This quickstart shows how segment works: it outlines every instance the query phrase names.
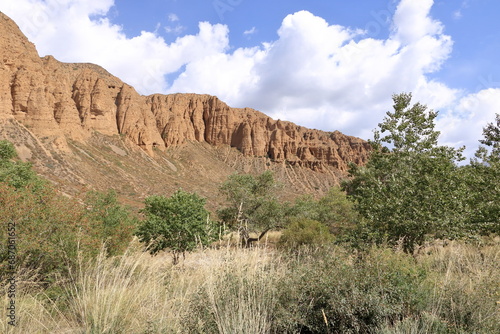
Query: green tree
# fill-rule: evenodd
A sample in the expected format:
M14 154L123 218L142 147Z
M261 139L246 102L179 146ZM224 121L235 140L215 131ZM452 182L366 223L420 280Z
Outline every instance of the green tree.
M355 208L365 220L361 225L369 231L363 235L368 235L377 242L387 241L394 244L402 239L405 251L412 252L415 246L422 243L427 234L444 237L455 237L463 232L463 214L466 210L466 205L463 200L466 190L461 178L456 162L462 160L462 150L438 145L439 132L434 129L434 121L438 114L419 103L410 106L412 95L403 93L393 96L394 112L389 112L374 134L373 151L367 166L351 166L350 173L351 179L345 183L344 187L355 202ZM388 143L392 148L383 147Z
M491 149L490 155L485 154L483 158L482 157L483 161L492 162L498 162L500 159L500 114L496 114L495 122L490 123L483 129L483 133L484 139L479 142L485 145ZM483 156L479 152L479 157ZM480 152L484 152L480 148Z
M171 197L159 196L151 196L145 199L145 207L142 211L145 215L145 220L140 223L137 234L140 240L148 245L149 250L153 255L168 248L172 252L174 264L178 263L180 254L184 255L186 251L192 251L198 244L206 245L213 241L217 231L214 224L209 218L209 213L205 208L205 204L206 200L195 193L189 193L182 190L178 190Z
M278 186L271 171L267 171L259 175L255 176L248 174L235 174L228 177L227 181L223 183L219 189L222 195L226 198L227 206L217 211L218 217L231 229L239 231L243 245L248 246L254 241L258 241L270 229L278 226L283 222L286 210L286 205L277 200L276 192ZM261 230L262 232L258 238L250 238L249 231Z
M469 229L478 233L485 234L493 233L500 234L500 114L496 114L495 122L489 123L483 130L484 139L480 140L481 144L486 145L480 147L477 151L475 157L471 161L471 165L464 168L465 179L468 186L468 203L471 209L468 221Z

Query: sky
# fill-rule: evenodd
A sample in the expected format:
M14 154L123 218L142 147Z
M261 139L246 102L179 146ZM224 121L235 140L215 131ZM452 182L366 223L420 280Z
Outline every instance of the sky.
M482 136L482 128L500 112L500 20L496 19L500 11L500 1L494 0L258 0L0 0L0 10L15 20L25 34L36 46L41 56L52 55L63 62L89 62L98 64L134 87L140 94L188 92L215 95L233 107L249 107L259 110L276 119L288 120L307 127L329 131L336 130L365 139L372 139L372 132L392 108L392 95L411 91L414 102L419 102L438 112L437 129L441 132L440 143L457 147L466 146L465 155L471 158Z

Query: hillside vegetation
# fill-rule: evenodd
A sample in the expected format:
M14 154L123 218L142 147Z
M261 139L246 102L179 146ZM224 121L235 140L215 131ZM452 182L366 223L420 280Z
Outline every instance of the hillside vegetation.
M469 164L462 164L461 150L439 145L434 123L437 113L418 103L411 105L411 94L394 95L394 111L388 113L375 132L370 159L365 166L353 165L341 188L333 188L323 197L306 195L287 202L280 196L282 190L270 171L259 175L234 174L218 186L225 202L212 212L205 208L205 198L181 189L174 193L146 197L143 210L136 212L119 203L114 192L91 192L69 197L59 192L47 181L36 175L29 164L17 160L13 144L0 140L0 271L5 306L15 304L15 324L6 316L0 317L0 332L9 333L497 333L500 315L500 115L484 127L482 146Z

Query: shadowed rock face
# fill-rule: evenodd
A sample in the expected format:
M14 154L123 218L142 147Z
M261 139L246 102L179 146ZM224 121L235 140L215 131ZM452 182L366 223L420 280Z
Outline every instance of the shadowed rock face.
M105 135L121 135L153 156L155 148L163 151L168 147L176 147L187 142L204 142L216 146L228 145L236 148L247 157L267 157L277 162L287 161L290 165L306 167L315 170L320 170L326 166L332 167L345 172L350 161L362 165L367 159L370 149L368 143L358 138L347 136L337 131L331 133L304 128L289 122L274 120L255 110L231 108L214 96L191 94L182 94L141 96L131 87L98 66L90 64L72 64L62 63L49 56L40 58L33 44L29 42L12 20L0 12L0 118L14 118L38 136L58 136L84 142L95 131Z

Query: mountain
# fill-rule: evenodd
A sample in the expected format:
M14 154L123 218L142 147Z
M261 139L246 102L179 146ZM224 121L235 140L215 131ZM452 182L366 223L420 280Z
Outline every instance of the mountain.
M180 187L207 196L213 205L217 200L217 187L229 175L236 172L259 173L270 168L284 185L285 195L290 197L307 192L324 192L346 175L349 161L362 165L368 158L370 147L366 141L334 131L328 132L308 129L286 121L274 120L260 112L249 108L232 108L213 95L183 94L141 96L130 86L97 65L61 63L51 56L40 58L35 47L22 33L16 24L4 14L0 12L0 138L11 140L15 144L22 159L32 162L37 170L69 194L88 189L115 189L123 199L137 205L145 196L155 193L170 193Z

